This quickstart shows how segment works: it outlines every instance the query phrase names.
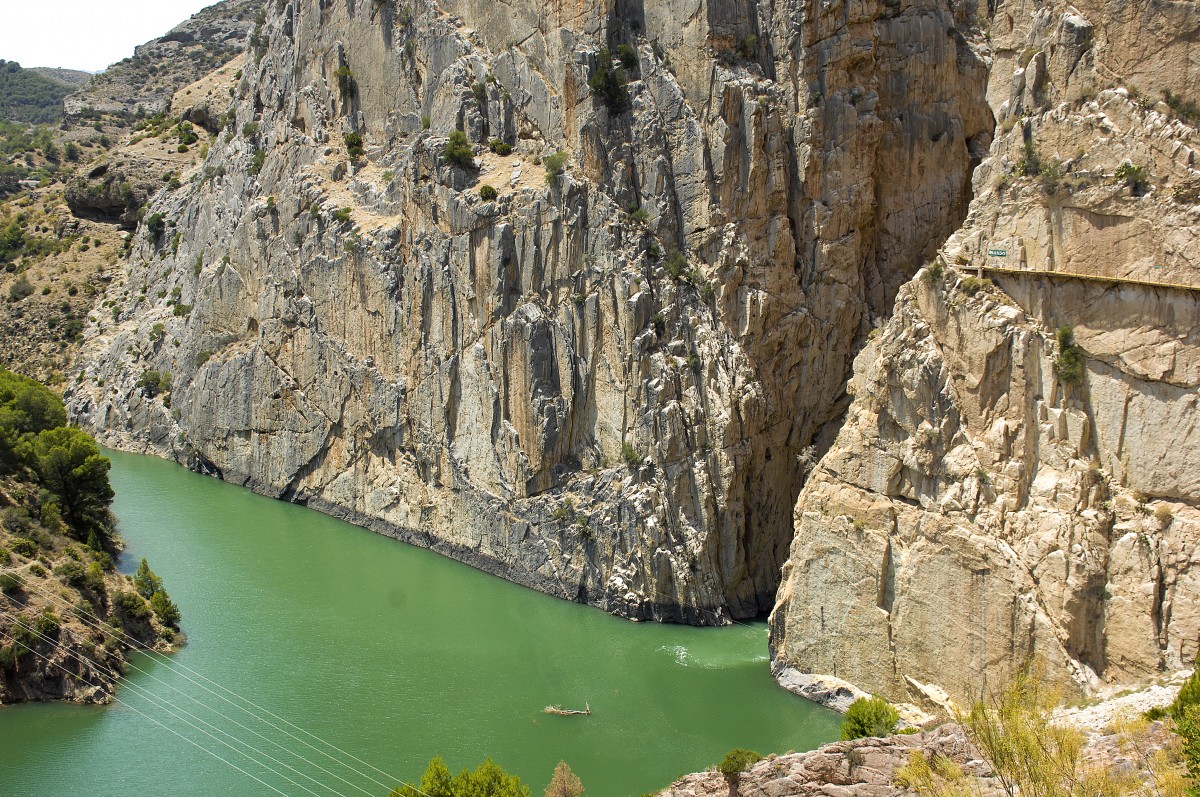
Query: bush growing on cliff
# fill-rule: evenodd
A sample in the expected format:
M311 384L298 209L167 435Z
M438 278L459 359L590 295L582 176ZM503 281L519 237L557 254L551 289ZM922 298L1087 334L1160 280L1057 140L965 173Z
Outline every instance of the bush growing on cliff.
M1042 167L1039 157L1035 149L1031 138L1027 138L1024 142L1023 149L1024 156L1016 165L1018 173L1024 176L1030 177L1039 175L1041 171Z
M1181 687L1169 710L1172 716L1179 716L1192 707L1200 705L1200 656L1195 663L1195 669Z
M1200 121L1200 106L1194 100L1190 100L1175 94L1169 90L1163 90L1164 101L1175 114L1186 122L1193 125Z
M9 299L14 302L21 301L34 293L34 289L31 283L23 276L19 276L9 287Z
M622 457L627 466L631 468L636 468L640 466L644 459L640 452L629 442L625 441L622 445Z
M1144 168L1127 161L1118 166L1114 174L1117 179L1125 183L1129 189L1132 196L1139 197L1145 195L1150 187L1149 178Z
M751 60L755 56L758 46L758 36L753 34L748 34L739 40L737 46L737 53L740 58L744 60Z
M152 398L163 393L168 393L171 389L173 379L171 372L162 372L152 369L145 369L139 378L137 386L147 397Z
M443 152L443 158L446 162L464 169L471 169L475 166L473 150L465 132L461 130L456 130L451 132Z
M356 80L353 72L348 65L340 65L334 73L334 76L337 81L343 100L351 98L354 94L356 89Z
M546 158L543 162L547 184L553 184L556 179L563 173L568 159L568 154L562 151L559 151L554 154Z
M1187 781L1183 767L1186 757L1186 735L1183 751L1152 729L1146 720L1116 719L1105 733L1115 734L1122 759L1116 765L1084 760L1085 738L1081 730L1051 723L1051 715L1058 702L1058 692L1048 685L1040 664L1026 665L1008 686L987 701L979 701L957 718L1004 794L1043 797L1120 797L1151 794L1175 797L1200 795L1200 781ZM978 780L965 774L956 763L940 755L928 756L920 750L913 750L908 763L896 771L896 784L928 797L977 797L985 792Z
M55 567L52 572L61 578L69 584L78 588L83 585L86 574L86 569L80 562L69 560Z
M880 737L892 734L899 720L898 712L884 698L874 697L857 699L847 711L841 729L841 740L851 740L866 737Z
M686 271L687 265L687 260L685 255L677 249L671 249L668 254L664 262L664 268L668 275L674 279L678 279L682 277Z
M1073 333L1073 328L1069 326L1062 326L1057 331L1056 335L1059 351L1055 361L1055 370L1060 380L1066 384L1073 384L1079 382L1082 376L1083 368L1082 352L1076 344Z
M344 134L344 142L347 148L347 154L351 160L357 160L365 155L365 148L363 136L361 134L352 132Z
M0 592L5 595L12 596L19 594L22 590L22 585L20 581L16 576L6 573L0 573Z
M974 276L968 276L963 278L959 285L960 289L969 296L974 296L982 291L991 290L994 286L992 282L986 278L981 278Z
M150 611L145 602L140 596L133 592L119 591L112 596L112 604L114 608L124 619L134 621L144 621L149 619Z
M1183 685L1172 704L1165 713L1170 717L1176 733L1182 738L1182 756L1187 775L1186 794L1190 797L1200 797L1200 657L1198 656L1193 673Z
M260 174L265 163L266 157L266 152L260 150L255 153L252 158L251 163L248 168L248 173L253 176Z
M978 701L959 719L971 741L991 768L1004 793L1011 795L1037 795L1041 797L1071 797L1089 795L1112 797L1142 793L1146 784L1141 776L1130 777L1109 767L1087 764L1083 758L1085 736L1078 729L1050 723L1050 716L1058 701L1057 692L1048 686L1040 666L1025 666L1007 687L987 702ZM943 759L927 760L918 752L897 774L898 782L924 795L963 795L980 793L977 785L958 768ZM1172 765L1148 760L1143 762L1150 780L1157 781ZM1156 788L1153 793L1180 793L1172 788L1162 791Z
M601 48L597 56L597 68L588 81L588 85L594 95L598 98L611 114L618 115L624 113L632 106L625 85L626 79L622 70L613 66L612 54L608 48Z
M624 68L631 71L636 70L639 66L639 58L637 50L632 46L628 44L622 44L617 46L616 53L618 59Z
M16 537L10 540L12 551L24 557L31 558L37 555L38 549L38 544L32 539L21 537Z
M1042 165L1039 174L1041 187L1044 193L1052 196L1059 193L1060 189L1070 187L1063 184L1064 170L1063 163L1056 158Z
M755 763L762 760L763 756L754 751L740 748L734 748L727 752L722 761L718 764L717 769L725 778L730 785L732 789L736 790L741 774Z
M0 645L0 669L9 672L15 671L18 663L19 653L16 645Z

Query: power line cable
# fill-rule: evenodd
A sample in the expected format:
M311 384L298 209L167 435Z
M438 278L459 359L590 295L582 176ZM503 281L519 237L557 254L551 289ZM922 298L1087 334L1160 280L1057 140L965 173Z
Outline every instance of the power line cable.
M264 786L282 797L289 797L286 793L233 763L215 752L202 745L117 697L113 695L113 700L140 715L239 772ZM75 674L38 652L29 648L30 652L42 659L52 666L56 667L72 678L78 678L94 688L101 687ZM16 639L4 632L0 632L1 636L12 642L20 644Z
M392 787L330 754L256 714L180 671L183 670L271 717L293 728L400 785L407 786L423 797L431 797L417 787L357 757L279 716L194 670L147 646L123 630L114 628L94 614L79 606L72 604L64 598L32 584L15 571L11 571L23 585L54 601L75 614L85 625L115 637L133 649L142 651L169 670L223 701L351 771L385 789ZM365 790L289 749L290 754L369 795ZM272 741L280 749L288 749L281 745ZM144 673L131 662L130 666ZM206 706L209 710L219 714L216 710Z
M173 703L165 697L155 695L147 689L128 682L126 686L158 708L165 711L181 721L241 755L315 797L322 797L318 793L258 760L249 754L176 713L175 709L216 731L273 762L286 767L286 764L230 733L202 719L191 712ZM79 663L86 665L92 663L70 648L22 622L19 617L0 611L0 617L7 616L18 626L47 643L59 647ZM329 786L309 778L323 788L338 793ZM20 643L25 647L32 650L27 643Z
M244 724L131 662L126 662L129 667L185 697L210 712L267 742L273 746L370 797L376 797L373 793L312 761L275 740ZM80 615L79 607L70 605L65 599L33 586L34 591L53 601L59 601L60 606L74 612L77 618L88 628L115 635L117 631L107 624L90 623ZM317 780L287 763L271 756L272 760L325 789L334 790L325 783ZM185 675L175 673L206 691L210 690ZM277 727L258 717L254 719L278 731ZM357 775L367 776L347 765L345 766ZM151 648L140 648L150 652ZM161 663L160 659L151 659ZM127 633L123 635L132 639Z

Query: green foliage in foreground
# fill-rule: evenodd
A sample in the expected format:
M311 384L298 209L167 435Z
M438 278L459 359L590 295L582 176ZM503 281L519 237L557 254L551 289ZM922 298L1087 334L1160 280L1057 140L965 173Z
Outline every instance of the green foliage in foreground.
M1124 761L1106 763L1089 760L1084 755L1086 738L1079 729L1051 722L1052 713L1059 704L1059 691L1048 682L1041 664L1026 665L1003 690L986 701L978 701L957 718L1003 794L1042 797L1130 797L1152 794L1162 797L1196 797L1200 792L1200 781L1188 776L1188 738L1181 725L1174 728L1183 736L1182 745L1164 741L1160 731L1154 731L1147 720L1122 718L1113 721L1110 732L1116 735ZM945 756L912 750L907 764L896 771L896 783L925 797L978 797L986 792L979 781Z
M763 756L754 751L740 748L734 748L727 752L717 768L728 782L736 786L742 773L752 765L762 760Z
M545 791L545 797L582 797L585 790L580 780L565 761L560 760Z
M70 528L72 537L86 542L93 533L105 537L109 537L111 525L109 509L114 495L108 476L111 462L101 455L94 439L76 427L63 426L40 432L22 449L24 457L37 477L38 482L54 496L64 519Z
M1186 792L1189 797L1200 797L1200 657L1198 657L1193 673L1183 685L1169 709L1170 715L1174 722L1175 730L1182 739L1182 753L1187 772L1187 781Z
M841 740L851 740L866 737L880 737L892 734L899 720L898 712L885 700L879 697L872 697L857 700L852 704L847 712L841 728Z
M0 370L0 430L18 433L33 433L66 425L65 409L61 401L49 390L36 381L5 370Z
M83 543L94 539L102 544L110 540L112 524L109 509L114 494L108 479L110 461L101 455L95 441L79 428L66 426L66 414L60 399L36 381L0 369L0 474L14 474L33 479L46 493L41 512L44 518L59 515L67 525L66 533Z
M419 783L419 790L408 784L392 790L389 797L530 797L529 787L522 784L517 776L509 774L488 758L473 771L463 770L456 776L452 775L441 757L435 757L428 766Z

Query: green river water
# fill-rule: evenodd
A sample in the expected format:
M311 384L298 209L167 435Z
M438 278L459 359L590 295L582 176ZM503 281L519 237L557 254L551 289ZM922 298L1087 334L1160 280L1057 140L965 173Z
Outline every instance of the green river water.
M330 758L221 701L186 679L198 677L140 656L113 706L34 705L0 708L0 795L16 797L100 796L385 795L397 778L416 779L434 754L443 756L452 770L475 766L487 756L525 780L539 797L557 761L568 760L591 797L635 797L716 762L733 746L766 753L809 749L836 737L839 717L778 689L768 672L765 623L710 629L630 623L580 605L559 601L300 507L264 498L157 459L112 453L116 511L127 546L121 568L130 570L146 556L180 607L189 643L172 659L303 729L272 723L335 757ZM239 738L226 748L153 705L149 696L163 697ZM275 787L274 792L142 717L134 709L154 717ZM286 747L289 754L179 694L188 694ZM541 712L548 703L581 708L588 703L591 717L557 717ZM307 732L388 773L384 775L325 747ZM242 749L300 784L294 785L245 758ZM251 751L247 743L305 773L312 781Z

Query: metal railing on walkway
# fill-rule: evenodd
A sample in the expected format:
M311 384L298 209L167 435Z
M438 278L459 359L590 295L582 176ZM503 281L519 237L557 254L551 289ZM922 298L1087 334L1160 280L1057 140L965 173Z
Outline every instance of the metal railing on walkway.
M1136 279L1112 276L1092 275L1069 272L1028 269L1015 269L989 265L970 264L957 266L964 271L976 271L982 274L995 274L1008 276L1043 277L1112 284L1123 284L1195 292L1200 292L1200 285L1191 285L1180 283Z

